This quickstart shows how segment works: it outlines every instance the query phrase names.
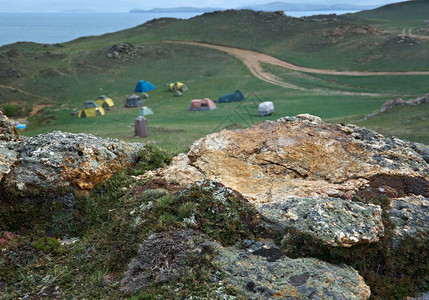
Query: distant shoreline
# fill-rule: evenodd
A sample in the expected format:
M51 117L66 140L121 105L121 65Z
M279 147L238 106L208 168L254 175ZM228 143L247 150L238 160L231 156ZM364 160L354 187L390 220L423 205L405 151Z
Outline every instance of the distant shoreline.
M270 3L261 5L255 5L245 6L238 8L232 10L249 9L259 11L286 11L284 12L291 11L297 12L302 11L313 11L322 13L329 11L358 11L376 8L378 6L370 5L361 5L345 4L323 5L317 5L305 3L298 4L294 4L279 2ZM211 7L172 7L168 8L153 8L148 10L142 9L132 9L128 12L133 13L185 13L208 12L212 12L222 10L228 10L227 8Z
M166 8L158 8L160 9L155 8L150 10L134 9L130 10L129 13L195 13L202 12L200 13L209 12L213 12L219 10L223 10L220 8L217 9L213 8L208 9L188 8L170 8L172 9Z

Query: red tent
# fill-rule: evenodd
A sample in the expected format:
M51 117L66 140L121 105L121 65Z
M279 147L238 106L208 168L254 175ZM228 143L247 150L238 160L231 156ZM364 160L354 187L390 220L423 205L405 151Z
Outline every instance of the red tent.
M189 111L208 110L212 110L216 109L216 105L215 104L212 100L208 98L203 98L205 99L195 99L191 100L191 105L189 109L188 109Z

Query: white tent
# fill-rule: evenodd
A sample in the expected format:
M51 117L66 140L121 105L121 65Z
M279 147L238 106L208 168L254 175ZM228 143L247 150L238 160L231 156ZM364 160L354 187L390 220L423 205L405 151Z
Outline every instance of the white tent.
M274 106L272 102L263 102L259 104L258 110L258 114L261 118L263 116L272 115L274 112Z

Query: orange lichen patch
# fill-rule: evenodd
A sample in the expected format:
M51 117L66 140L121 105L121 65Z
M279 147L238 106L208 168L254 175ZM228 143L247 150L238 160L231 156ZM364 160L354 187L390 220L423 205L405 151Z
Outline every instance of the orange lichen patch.
M85 160L79 164L76 164L75 159L71 157L67 157L63 166L64 170L62 177L68 181L72 185L77 185L80 189L85 190L89 190L93 188L98 184L104 182L110 178L113 174L123 169L129 165L119 158L117 160L111 161L106 163L99 160L96 157Z
M275 298L282 298L293 297L297 297L297 291L295 287L291 287L278 291L276 291L273 296Z

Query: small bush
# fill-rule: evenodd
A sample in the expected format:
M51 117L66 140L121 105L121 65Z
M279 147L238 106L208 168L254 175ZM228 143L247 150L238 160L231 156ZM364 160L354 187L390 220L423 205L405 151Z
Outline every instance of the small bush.
M159 168L164 167L170 163L172 159L173 154L166 151L153 146L147 145L144 150L141 151L140 156L132 172L132 175L139 175L144 173L145 171Z
M61 247L61 243L57 240L53 238L49 237L40 237L37 241L32 244L33 247L38 250L48 253L58 254L63 252L64 251Z
M19 108L12 104L5 104L2 106L4 114L9 117L14 117L18 116L19 112Z

